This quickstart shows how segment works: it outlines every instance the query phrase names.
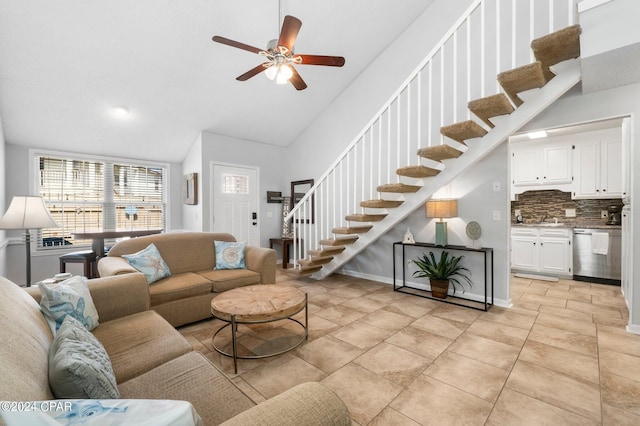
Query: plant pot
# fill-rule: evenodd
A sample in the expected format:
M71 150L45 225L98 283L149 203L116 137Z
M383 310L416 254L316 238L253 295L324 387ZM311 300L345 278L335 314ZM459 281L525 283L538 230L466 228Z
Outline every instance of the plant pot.
M447 297L449 286L449 280L440 280L430 279L430 284L432 296L437 298L444 299Z

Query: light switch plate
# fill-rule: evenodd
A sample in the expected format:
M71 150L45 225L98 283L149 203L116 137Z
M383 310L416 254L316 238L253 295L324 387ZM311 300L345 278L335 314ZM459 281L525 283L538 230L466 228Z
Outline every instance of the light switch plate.
M500 221L500 211L496 210L494 210L493 213L493 221Z
M500 192L501 188L500 182L498 181L494 182L493 183L493 192Z
M565 217L576 217L576 210L574 209L565 209Z
M608 218L608 211L606 210L601 210L601 217L604 218Z

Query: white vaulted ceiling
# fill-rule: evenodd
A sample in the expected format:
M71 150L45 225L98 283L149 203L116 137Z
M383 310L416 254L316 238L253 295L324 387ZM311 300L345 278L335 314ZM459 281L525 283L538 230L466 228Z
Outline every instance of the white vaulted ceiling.
M7 143L35 147L178 162L182 160L196 136L202 130L265 143L286 146L306 127L412 22L431 4L433 0L282 0L282 12L300 18L303 24L294 50L299 53L345 56L346 64L343 68L299 66L298 70L309 87L299 93L291 85L279 86L259 75L246 82L238 82L234 78L262 62L258 55L212 42L212 35L219 35L261 48L278 35L278 0L19 0L0 0L0 111ZM127 106L132 113L125 121L112 117L111 108L117 105Z

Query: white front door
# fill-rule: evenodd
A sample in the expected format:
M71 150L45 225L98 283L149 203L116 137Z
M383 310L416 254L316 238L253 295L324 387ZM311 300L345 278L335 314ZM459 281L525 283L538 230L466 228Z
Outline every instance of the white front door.
M247 241L248 245L259 246L260 242L258 204L258 169L246 166L211 163L211 169L212 207L211 228L213 232L224 232L232 234L238 241Z

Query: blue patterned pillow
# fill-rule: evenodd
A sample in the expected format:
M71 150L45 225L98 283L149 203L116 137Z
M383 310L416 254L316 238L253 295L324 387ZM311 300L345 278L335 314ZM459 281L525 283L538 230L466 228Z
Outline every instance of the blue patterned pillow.
M56 398L84 398L97 399L120 398L112 365L107 353L103 346L81 323L71 316L67 316L62 324L49 349L49 383Z
M78 276L74 276L64 281L53 284L48 284L40 283L39 288L42 296L40 306L42 312L50 326L54 335L60 327L66 316L72 316L83 324L88 330L92 330L99 325L98 314L89 291L86 278Z
M155 245L152 243L144 249L136 253L126 255L122 255L132 267L144 274L149 284L171 275L170 269L161 256Z
M244 252L246 244L246 242L234 242L214 241L216 264L214 268L218 270L227 269L246 269Z

